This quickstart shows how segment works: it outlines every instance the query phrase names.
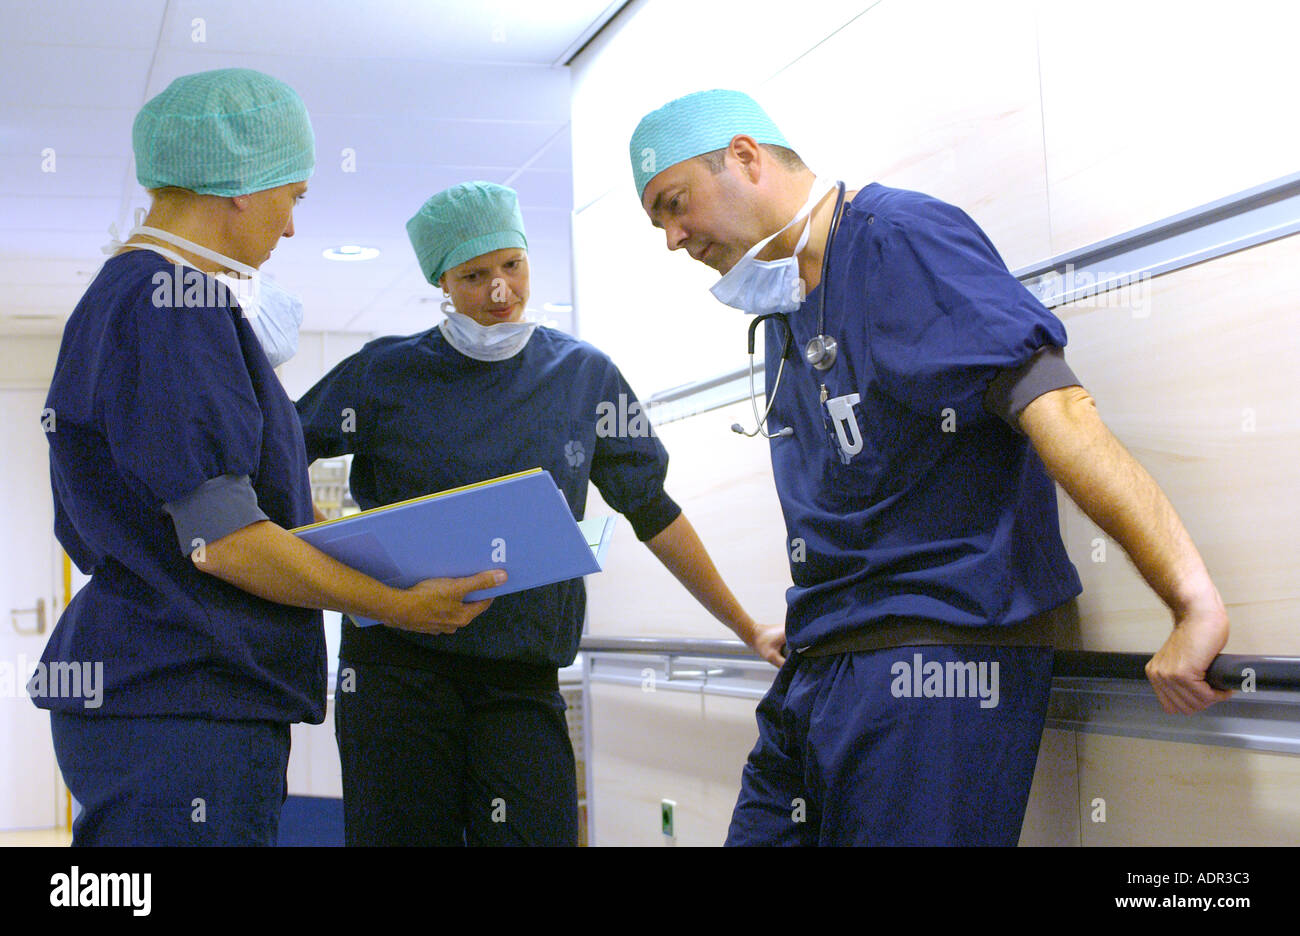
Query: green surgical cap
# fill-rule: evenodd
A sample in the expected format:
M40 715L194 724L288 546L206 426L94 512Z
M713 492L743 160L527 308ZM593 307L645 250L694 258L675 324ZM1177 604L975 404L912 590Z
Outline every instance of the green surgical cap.
M488 182L475 181L453 186L431 197L407 223L406 229L424 275L430 283L436 283L445 271L475 257L500 249L513 247L528 248L516 192L507 187Z
M646 187L655 175L685 160L726 147L736 135L747 135L759 143L773 144L789 148L789 144L765 111L747 94L730 90L711 90L693 93L676 99L643 117L630 139L629 150L638 197L642 197Z
M174 186L202 194L225 196L242 195L309 179L314 169L314 136L304 103L292 87L270 76L250 69L223 69L182 76L145 104L135 119L132 136L138 182L148 189Z

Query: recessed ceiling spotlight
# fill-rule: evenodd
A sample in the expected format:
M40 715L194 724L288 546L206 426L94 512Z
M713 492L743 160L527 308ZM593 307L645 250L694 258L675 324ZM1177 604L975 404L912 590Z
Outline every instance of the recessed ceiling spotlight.
M374 259L381 254L378 248L353 245L343 245L323 250L323 256L327 259L337 261L362 261Z

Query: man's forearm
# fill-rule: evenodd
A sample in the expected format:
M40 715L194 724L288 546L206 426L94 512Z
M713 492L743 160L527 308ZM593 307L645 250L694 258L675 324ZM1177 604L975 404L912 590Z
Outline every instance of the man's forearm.
M748 643L754 635L755 622L745 611L722 579L703 544L683 512L659 534L645 542L648 548L706 610Z
M1177 615L1198 604L1220 602L1202 558L1173 507L1152 477L1124 448L1103 423L1088 392L1079 386L1046 393L1031 403L1021 414L1022 426L1051 475L1087 515L1120 545L1155 592Z

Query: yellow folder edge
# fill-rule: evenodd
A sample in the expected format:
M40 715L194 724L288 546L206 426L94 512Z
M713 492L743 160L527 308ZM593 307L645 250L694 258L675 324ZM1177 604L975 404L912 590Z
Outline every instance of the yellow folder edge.
M482 481L389 504L341 517L318 522L295 528L291 532L301 532L352 519L359 516L371 515L391 509L464 491L542 472L543 468L536 468Z

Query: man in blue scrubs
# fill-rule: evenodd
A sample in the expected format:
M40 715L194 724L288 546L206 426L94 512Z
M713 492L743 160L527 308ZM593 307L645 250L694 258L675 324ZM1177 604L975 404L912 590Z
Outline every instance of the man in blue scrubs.
M267 296L236 299L213 274L255 274L281 237L294 235L293 210L314 167L314 139L304 104L292 88L269 76L245 69L225 69L181 77L143 107L132 131L138 179L154 198L148 217L94 279L67 323L46 405L56 535L77 566L92 576L62 614L42 657L42 672L90 671L101 675L94 699L56 691L47 679L28 685L36 705L49 709L58 766L82 810L74 825L74 844L275 845L289 750L289 723L323 721L327 656L319 607L337 608L431 633L464 626L489 603L462 603L463 594L497 582L494 573L394 590L327 557L287 531L313 520L306 456L297 417L248 318L273 307Z
M446 320L422 334L378 338L338 365L298 401L309 459L353 453L351 492L364 509L540 466L551 474L578 519L584 516L589 481L704 607L767 660L781 665L782 629L753 622L724 584L685 515L663 489L669 457L615 364L596 348L525 316L530 279L523 221L513 189L472 181L433 195L406 225L424 276L447 293ZM556 671L575 660L585 612L584 582L576 579L501 597L469 629L435 637L344 624L335 722L342 761L346 835L349 845L571 845L577 842L576 779Z
M716 90L684 96L645 116L630 139L630 159L641 205L668 243L723 274L713 294L733 307L764 314L770 445L775 481L787 523L792 577L786 628L791 655L758 709L759 739L745 767L728 844L1016 844L1023 819L1050 691L1053 633L1082 587L1060 541L1053 479L1123 548L1174 615L1174 631L1146 669L1164 709L1191 714L1229 696L1205 683L1206 669L1228 639L1227 613L1199 555L1162 491L1102 425L1092 400L1064 362L1065 329L1009 272L987 237L963 211L928 196L873 184L847 193L812 175L758 103L740 92ZM785 351L784 384L774 389Z

